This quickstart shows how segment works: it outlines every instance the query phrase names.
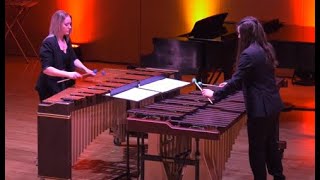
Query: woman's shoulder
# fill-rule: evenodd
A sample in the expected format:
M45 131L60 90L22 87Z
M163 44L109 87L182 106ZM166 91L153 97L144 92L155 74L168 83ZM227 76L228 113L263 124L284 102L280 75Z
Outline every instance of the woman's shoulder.
M252 45L248 45L250 46L246 48L243 52L243 53L248 54L250 54L263 53L262 49L258 44L254 43L250 44Z
M56 39L54 35L50 34L48 36L43 39L43 43L53 43Z
M58 45L57 41L54 35L48 35L47 37L43 39L41 46L41 51L44 51L48 49L56 49Z

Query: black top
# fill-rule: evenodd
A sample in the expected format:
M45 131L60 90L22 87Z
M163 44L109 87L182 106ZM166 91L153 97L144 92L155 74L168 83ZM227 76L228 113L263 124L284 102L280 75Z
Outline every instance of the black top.
M230 94L238 90L242 90L244 95L245 103L248 117L251 118L262 117L266 117L281 111L283 107L283 105L276 82L275 77L274 68L272 64L267 62L265 54L261 47L256 44L251 44L248 48L243 51L240 56L238 68L226 85L222 89L215 92L213 97L218 101Z
M73 80L66 81L62 83L58 83L56 82L65 78L49 76L43 73L43 70L50 66L60 70L71 71L75 71L74 60L78 59L71 45L71 41L66 39L67 45L67 49L65 54L60 48L56 36L49 36L44 39L40 48L40 57L42 68L38 79L36 85L35 89L38 91L41 101L67 88L74 85L75 81Z

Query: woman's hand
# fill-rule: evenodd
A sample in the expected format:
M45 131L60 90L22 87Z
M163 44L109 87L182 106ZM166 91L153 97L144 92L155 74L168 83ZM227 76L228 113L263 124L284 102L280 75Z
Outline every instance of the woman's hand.
M70 79L77 79L82 77L82 75L80 73L76 72L67 72L67 78Z
M87 68L85 70L86 74L94 76L96 75L96 72Z
M208 98L211 98L213 95L214 93L215 92L209 89L204 89L200 92L202 92L202 95Z
M78 68L85 72L85 75L90 75L95 76L96 74L96 72L91 70L84 65L79 59L75 59L77 60L74 60L74 65Z

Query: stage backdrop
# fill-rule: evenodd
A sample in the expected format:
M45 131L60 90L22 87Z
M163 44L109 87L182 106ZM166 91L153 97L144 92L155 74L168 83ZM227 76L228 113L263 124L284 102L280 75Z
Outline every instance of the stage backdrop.
M58 9L63 9L71 13L73 20L73 27L72 40L76 43L80 44L82 55L84 61L97 61L121 63L135 64L139 64L141 56L151 53L153 49L152 40L153 37L171 37L190 32L195 22L203 18L219 13L228 12L229 14L226 20L235 22L248 15L255 16L263 20L267 20L278 18L282 23L293 25L310 26L314 27L315 23L315 0L263 0L259 1L253 0L163 0L82 0L70 0L66 1L58 0L54 1L50 0L40 0L38 4L31 8L22 20L21 23L24 30L34 47L38 52L41 41L47 36L48 32L51 15ZM21 55L21 52L10 33L5 40L5 53L8 55ZM33 53L17 24L14 29L18 40L26 51L28 55L33 56ZM16 11L6 7L6 21L10 23L15 15Z

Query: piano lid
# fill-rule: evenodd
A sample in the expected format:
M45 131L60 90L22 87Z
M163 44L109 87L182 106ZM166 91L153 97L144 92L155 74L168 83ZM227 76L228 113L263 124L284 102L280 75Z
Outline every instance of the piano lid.
M217 14L200 20L196 22L191 32L187 34L189 36L187 37L201 38L206 39L210 39L218 37L227 32L226 28L223 26L228 13L220 13L222 14Z
M168 38L154 37L153 39L154 50L150 55L142 56L141 59L141 65L144 67L152 67L165 69L178 70L180 74L199 74L214 69L223 69L223 73L230 74L229 69L232 69L233 60L235 60L233 51L236 45L237 35L235 32L235 24L225 24L225 20L228 14L229 13L221 13L208 17L196 22L191 32L176 37Z

